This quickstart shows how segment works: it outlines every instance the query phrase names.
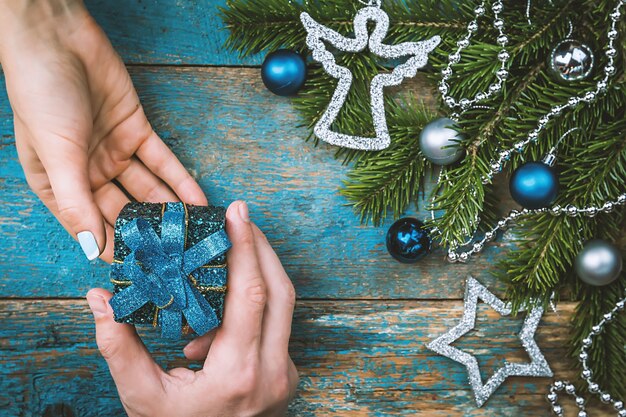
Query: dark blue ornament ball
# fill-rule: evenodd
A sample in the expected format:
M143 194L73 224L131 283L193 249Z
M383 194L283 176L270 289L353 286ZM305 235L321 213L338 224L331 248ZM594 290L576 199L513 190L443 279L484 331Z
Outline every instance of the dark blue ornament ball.
M509 186L511 195L514 200L523 207L527 209L537 209L549 207L555 200L558 194L559 184L556 173L553 168L541 162L529 162L517 168L511 176Z
M414 218L403 218L396 221L388 230L386 240L387 251L397 260L403 263L415 263L431 252L431 241L428 230L422 222Z
M296 52L285 49L281 49L267 55L262 65L261 72L263 82L268 89L275 94L282 96L288 96L295 95L303 85L306 79L306 64L304 58Z

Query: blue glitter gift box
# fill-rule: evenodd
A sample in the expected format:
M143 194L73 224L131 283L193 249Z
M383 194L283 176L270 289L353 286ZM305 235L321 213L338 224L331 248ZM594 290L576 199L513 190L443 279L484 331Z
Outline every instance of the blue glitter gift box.
M221 207L193 206L180 203L130 203L122 209L115 225L114 259L111 269L111 281L114 285L114 296L110 302L114 312L116 321L138 325L161 326L162 335L167 338L179 338L181 334L193 332L200 336L220 325L222 319L227 280L227 274L225 253L231 246L225 231L225 209Z

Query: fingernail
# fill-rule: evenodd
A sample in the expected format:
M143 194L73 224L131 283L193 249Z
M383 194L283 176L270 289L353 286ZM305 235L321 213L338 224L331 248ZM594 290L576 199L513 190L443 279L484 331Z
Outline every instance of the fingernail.
M92 295L87 297L87 301L90 308L94 316L94 318L98 318L106 316L108 309L106 300L102 297L97 295Z
M88 260L93 260L97 258L100 254L100 250L98 246L97 242L93 234L89 231L78 232L77 237L80 245L84 253Z
M192 351L193 351L193 346L195 345L194 341L197 339L194 339L185 346L183 350L183 353L187 355L188 354Z
M243 221L248 222L250 221L249 216L249 212L248 207L246 203L242 201L239 205L239 214Z

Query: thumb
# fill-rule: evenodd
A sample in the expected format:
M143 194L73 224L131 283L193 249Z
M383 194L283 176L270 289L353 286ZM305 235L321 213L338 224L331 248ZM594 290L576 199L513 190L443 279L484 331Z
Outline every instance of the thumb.
M158 395L162 377L164 373L160 366L156 364L135 331L134 326L115 322L112 309L109 303L112 293L102 289L92 289L87 294L86 298L95 320L96 330L96 340L98 348L108 365L111 374L121 395L126 396L131 393L136 393L139 391L146 396Z
M53 150L46 149L46 156L40 157L46 171L55 199L59 216L61 221L77 239L86 257L90 260L96 259L103 251L106 245L106 236L104 219L94 199L88 175L87 152L72 143L56 142Z

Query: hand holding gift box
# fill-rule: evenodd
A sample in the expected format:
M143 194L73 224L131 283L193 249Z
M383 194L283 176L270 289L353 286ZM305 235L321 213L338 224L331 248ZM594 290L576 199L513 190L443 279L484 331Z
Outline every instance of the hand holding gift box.
M292 285L279 260L261 231L249 220L246 203L236 201L228 208L226 227L233 248L228 252L229 272L228 291L225 298L222 325L214 331L197 338L188 344L184 351L186 358L203 362L202 370L178 368L165 371L154 361L131 325L115 321L108 291L97 289L89 291L87 299L95 317L98 346L108 364L123 404L129 416L189 416L258 415L275 416L284 415L289 398L294 395L298 380L297 371L289 356L288 348L295 297ZM221 234L220 222L214 219L223 218L223 211L188 206L187 250L217 232ZM164 245L166 240L162 230L167 212L176 207L166 206L162 216L160 205L144 205L123 213L124 224L143 223L135 221L139 210ZM132 284L119 291L118 295L131 288ZM146 255L135 249L137 258ZM204 217L209 211L218 217ZM223 258L219 257L209 264L221 262ZM138 320L136 312L128 316ZM220 276L224 269L198 268L221 271ZM200 279L211 279L195 273ZM129 255L133 248L125 247ZM201 221L196 214L209 223Z

